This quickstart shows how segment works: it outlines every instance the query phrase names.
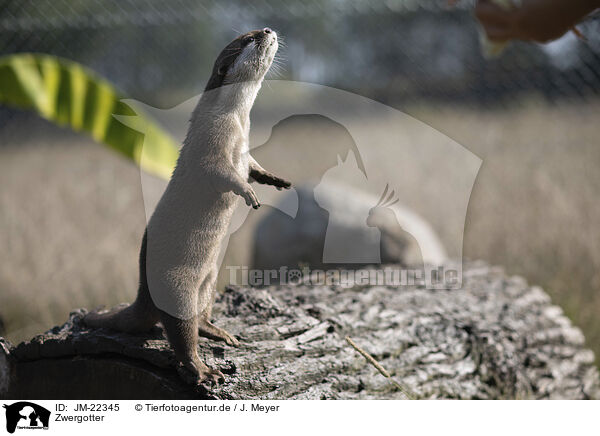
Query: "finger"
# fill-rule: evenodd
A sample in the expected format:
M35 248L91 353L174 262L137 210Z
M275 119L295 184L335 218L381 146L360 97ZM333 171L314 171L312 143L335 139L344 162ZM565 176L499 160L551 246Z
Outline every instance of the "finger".
M587 37L581 33L581 31L576 27L574 26L570 29L574 35L580 40L586 42L588 41Z
M485 26L484 29L487 37L490 41L495 42L503 42L519 37L513 30L507 27L503 26Z
M510 20L510 16L511 12L496 4L490 1L478 1L478 2L475 8L475 15L480 22L486 27L492 25L507 25Z

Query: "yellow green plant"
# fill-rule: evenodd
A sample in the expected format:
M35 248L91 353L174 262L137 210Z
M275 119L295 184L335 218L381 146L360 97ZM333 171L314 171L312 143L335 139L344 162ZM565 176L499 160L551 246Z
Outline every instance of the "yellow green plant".
M133 108L122 101L123 97L110 83L76 62L44 54L23 53L0 57L0 104L36 111L42 117L61 126L67 126L76 131L88 133L98 142L107 146L133 160L145 171L166 179L170 177L178 155L178 148L172 137L147 115L138 108ZM135 116L135 129L120 122L115 115Z

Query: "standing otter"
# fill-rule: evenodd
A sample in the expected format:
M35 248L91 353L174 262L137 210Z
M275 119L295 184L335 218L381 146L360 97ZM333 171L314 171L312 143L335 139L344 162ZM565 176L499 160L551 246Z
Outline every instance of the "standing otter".
M106 312L92 312L83 319L89 327L103 327L128 332L145 332L161 321L178 360L192 372L197 383L206 380L214 382L224 378L221 372L207 367L200 359L197 352L197 340L199 335L235 346L239 344L233 336L212 324L210 320L218 270L217 261L220 245L226 233L236 201L236 195L242 196L247 204L256 209L261 206L249 181L272 185L280 189L290 187L290 183L264 170L249 154L249 114L264 77L272 62L278 47L277 34L269 28L249 32L236 38L218 56L204 93L193 111L188 132L171 179L148 224L142 241L140 255L140 283L136 302L125 307L120 306Z

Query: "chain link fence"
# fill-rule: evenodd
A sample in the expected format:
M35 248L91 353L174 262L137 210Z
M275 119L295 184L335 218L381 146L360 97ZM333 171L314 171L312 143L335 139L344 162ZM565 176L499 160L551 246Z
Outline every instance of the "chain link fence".
M591 98L600 94L600 19L593 15L578 26L587 40L580 40L572 33L548 45L513 43L498 59L486 60L479 47L477 23L472 16L473 1L464 1L449 7L447 0L389 0L385 1L347 0L306 1L292 0L229 1L83 0L5 0L0 10L0 52L4 54L24 52L43 52L78 61L96 71L114 83L128 96L162 107L171 106L201 91L219 50L238 33L267 25L277 30L287 43L282 52L284 68L279 77L340 87L387 103L398 104L437 100L477 104L509 105L530 94L539 94L552 101L563 98Z
M600 179L597 114L600 102L600 16L596 13L577 26L585 41L570 33L550 44L511 43L499 58L485 59L480 49L478 24L473 17L474 0L464 0L451 7L446 0L259 0L248 2L237 0L0 0L0 55L27 52L48 53L79 62L114 83L125 96L165 110L201 93L218 52L239 33L269 25L285 40L280 49L282 70L276 77L331 86L366 96L407 112L456 140L485 160L468 209L464 256L501 265L545 288L584 331L591 347L600 356L600 292L599 206ZM7 331L22 339L64 320L66 313L78 305L92 307L130 300L137 285L136 266L139 243L145 222L138 174L131 164L94 145L92 140L41 121L36 114L0 107L0 225L5 256L0 263L0 318L4 317ZM440 216L447 222L447 210L441 205Z

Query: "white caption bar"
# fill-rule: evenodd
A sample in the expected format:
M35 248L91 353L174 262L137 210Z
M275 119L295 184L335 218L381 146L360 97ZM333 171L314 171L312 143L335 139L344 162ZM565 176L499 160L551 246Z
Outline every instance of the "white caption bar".
M0 421L3 427L18 418L13 434L23 436L31 433L34 428L44 428L45 408L50 414L45 434L103 436L126 430L138 431L145 435L159 435L166 436L175 432L191 432L199 434L281 435L291 431L296 435L299 431L321 434L406 434L473 435L542 434L547 435L590 434L590 430L597 431L600 403L593 401L484 401L480 402L468 401L160 401L60 401L30 400L37 408L14 401L2 401L8 408L2 409ZM15 417L16 408L19 414L22 418Z

